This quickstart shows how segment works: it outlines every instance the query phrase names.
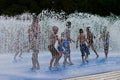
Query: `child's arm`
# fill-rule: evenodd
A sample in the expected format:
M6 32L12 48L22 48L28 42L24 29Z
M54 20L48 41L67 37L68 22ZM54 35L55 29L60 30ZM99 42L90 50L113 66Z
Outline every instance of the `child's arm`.
M77 38L76 44L76 48L78 48L78 47L79 35Z
M102 38L102 35L101 33L99 40L99 42Z
M84 33L85 41L88 45L89 43L86 35Z
M70 38L70 41L74 43L76 42L74 40Z
M92 33L94 39L97 37Z

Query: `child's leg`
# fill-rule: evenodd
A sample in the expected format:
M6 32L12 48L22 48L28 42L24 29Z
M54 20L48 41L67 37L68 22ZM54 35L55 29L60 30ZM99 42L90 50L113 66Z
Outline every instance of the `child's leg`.
M35 60L36 56L34 51L32 54L32 65L33 65L32 69L36 69L36 58Z
M22 48L20 51L19 57L22 58L22 55L21 57L22 53Z
M85 57L85 61L88 62L88 55L86 53Z
M55 52L56 51L53 45L49 45L48 48L51 53L52 57L50 61L50 66L49 66L49 69L51 69L54 61L54 62L54 67L57 63L58 60L56 59L59 58L59 55L57 56ZM55 59L55 62L54 62ZM59 54L59 53L58 53Z
M59 51L59 53L58 64L59 66L59 62L62 56L63 52L61 51Z
M85 63L85 59L83 55L82 57L82 63L84 64Z
M108 48L109 50L108 46L110 45L106 44L104 46L104 51L106 59L108 56Z
M91 44L91 47L95 54L96 54L96 58L100 57L99 56L96 50L95 49L93 44Z
M37 68L39 71L40 68L39 61L37 59Z
M16 60L16 58L19 53L19 51L16 51L16 52L14 56L14 60Z
M54 68L55 67L57 67L59 63L59 55L60 55L56 48L55 49L54 45L52 49L55 56Z
M74 64L72 63L70 53L68 57L69 61L69 64L72 65Z
M90 55L90 53L88 48L85 44L85 54L86 52L85 57L85 61L88 62L88 55Z
M52 67L53 61L55 60L55 56L52 56L51 61L50 59L50 64L49 69L53 68Z
M90 55L90 54L89 50L84 51L86 52L85 57L85 61L88 62L88 55Z
M38 54L37 52L36 59L37 57L36 61L37 69L40 69L40 67L38 59Z
M39 50L35 50L35 61L36 69L40 69L40 67L38 59Z
M55 58L54 67L57 67L58 66L59 58L59 52L56 56L55 54Z
M61 59L63 52L61 50L59 53L59 61Z
M67 63L67 57L64 53L64 60L63 64L66 65Z
M84 65L85 61L85 50L84 45L80 45L80 49L82 58L82 62Z
M108 57L109 45L108 43L107 45L106 56Z

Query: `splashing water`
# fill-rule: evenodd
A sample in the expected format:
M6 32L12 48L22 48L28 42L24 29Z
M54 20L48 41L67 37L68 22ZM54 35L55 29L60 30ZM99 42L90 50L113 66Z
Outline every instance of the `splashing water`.
M53 12L48 12L47 10L42 12L39 15L39 23L41 27L41 31L42 35L40 42L41 47L39 48L42 50L47 50L48 40L48 36L50 32L52 26L54 26L54 25L59 27L59 31L58 33L59 37L62 31L63 32L65 28L65 25L67 21L71 21L72 23L71 33L71 37L75 40L76 40L78 33L79 29L82 28L83 28L84 32L86 32L86 27L90 26L92 31L96 37L96 42L97 49L100 49L102 45L103 44L99 42L100 32L103 28L103 26L107 26L108 30L110 34L110 44L111 50L115 50L115 51L120 49L120 43L119 45L120 37L120 18L116 16L102 17L95 15L93 15L85 13L74 13L67 16L66 17L64 12L58 13L60 14ZM0 53L5 52L10 52L15 51L15 47L16 37L18 36L18 32L21 31L22 33L21 40L24 51L27 51L28 47L28 34L27 32L28 28L32 23L32 15L28 13L24 13L24 14L17 16L14 17L0 16ZM74 49L75 48L75 44L72 44L72 48Z

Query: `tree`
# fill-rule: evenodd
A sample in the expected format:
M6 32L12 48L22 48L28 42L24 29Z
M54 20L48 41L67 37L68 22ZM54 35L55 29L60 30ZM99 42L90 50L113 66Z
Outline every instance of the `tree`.
M15 15L20 14L26 12L34 13L38 14L43 10L47 10L45 9L52 10L53 10L57 12L65 11L67 14L74 13L76 11L81 12L85 12L94 14L98 14L103 16L107 15L111 15L109 14L112 13L118 15L120 14L119 10L120 8L119 2L120 2L119 0L0 0L0 16L1 14L12 15L12 16Z

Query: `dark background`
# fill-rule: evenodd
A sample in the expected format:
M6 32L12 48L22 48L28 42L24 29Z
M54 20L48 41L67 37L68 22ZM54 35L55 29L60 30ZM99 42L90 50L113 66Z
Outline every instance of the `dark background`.
M53 11L59 12L63 11L67 13L66 14L74 13L76 11L81 12L85 12L93 14L97 14L101 16L108 16L112 13L116 15L120 15L120 0L0 0L0 15L4 15L3 14L7 15L12 16L26 12L34 13L38 14L43 10L47 10L45 9L51 10L55 10Z

